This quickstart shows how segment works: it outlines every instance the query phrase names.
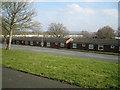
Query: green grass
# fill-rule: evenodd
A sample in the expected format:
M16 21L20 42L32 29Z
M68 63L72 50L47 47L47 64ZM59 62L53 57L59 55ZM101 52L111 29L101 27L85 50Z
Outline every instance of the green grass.
M34 52L23 51L17 50L10 50L8 51L3 49L2 52L2 65L6 67L23 71L41 76L55 80L62 82L68 83L70 84L79 86L85 88L118 88L118 63L103 61L92 60L76 58L64 56L55 55L42 53Z
M71 49L61 48L59 49L70 50L83 52L95 53L104 54L116 55L120 55L120 53L108 52L95 51L82 50L76 49Z

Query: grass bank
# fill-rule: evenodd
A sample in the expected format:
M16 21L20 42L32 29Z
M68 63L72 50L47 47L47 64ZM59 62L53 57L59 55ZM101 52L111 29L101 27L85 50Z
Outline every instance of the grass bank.
M64 56L56 55L41 53L24 51L16 50L11 50L7 51L3 49L2 52L2 64L3 66L18 70L19 70L34 74L48 78L56 80L61 82L65 82L70 84L79 86L85 88L118 88L118 63L103 61L91 60L85 59L75 58Z
M82 50L76 49L71 49L61 48L59 49L68 50L77 51L82 52L95 53L102 54L115 55L120 55L120 53L108 52L95 51Z

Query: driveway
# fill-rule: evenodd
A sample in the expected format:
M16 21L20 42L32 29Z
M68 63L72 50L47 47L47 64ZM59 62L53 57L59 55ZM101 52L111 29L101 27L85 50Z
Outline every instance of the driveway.
M116 55L111 55L103 54L93 53L81 52L69 50L65 50L50 48L45 48L33 46L29 46L17 45L12 45L12 49L21 50L27 51L38 52L47 53L59 55L68 56L80 58L93 59L98 60L109 61L114 62L118 62L118 56ZM5 47L3 46L2 46L3 48Z
M2 88L79 88L79 87L71 85L64 83L63 83L56 81L41 77L37 76L22 72L6 68L3 67L2 70L3 74L2 72Z

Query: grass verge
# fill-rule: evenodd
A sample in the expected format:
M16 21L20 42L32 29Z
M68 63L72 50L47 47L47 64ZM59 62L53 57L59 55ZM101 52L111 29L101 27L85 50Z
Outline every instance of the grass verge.
M77 49L71 49L61 48L59 49L67 50L78 51L82 52L95 53L102 54L115 55L120 55L120 53L109 52L105 52L95 51L81 50Z
M3 66L18 70L24 71L30 73L45 77L62 82L65 82L70 84L79 86L85 88L118 88L118 63L103 61L91 60L85 59L75 58L64 56L55 55L42 53L32 52L16 50L10 50L8 51L3 49L2 52L2 64Z

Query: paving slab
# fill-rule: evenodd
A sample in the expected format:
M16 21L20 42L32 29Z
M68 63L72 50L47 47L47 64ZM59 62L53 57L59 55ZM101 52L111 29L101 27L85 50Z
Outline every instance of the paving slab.
M71 85L64 83L54 80L52 80L45 78L41 77L26 73L15 70L10 69L8 68L2 67L2 88L80 88L80 87L72 85Z

